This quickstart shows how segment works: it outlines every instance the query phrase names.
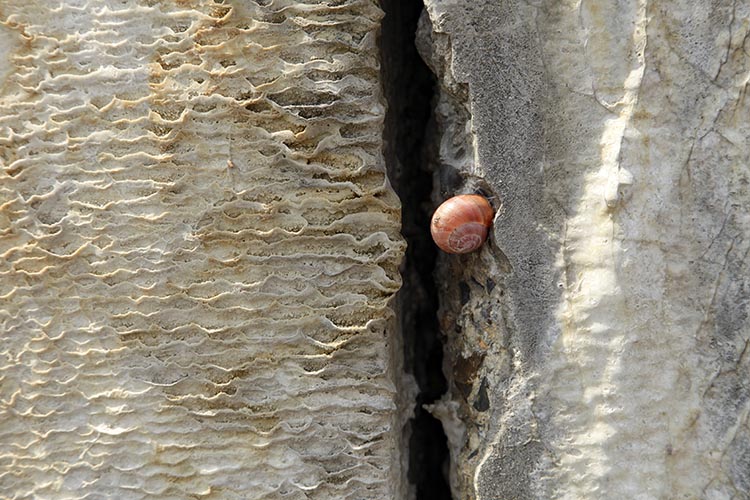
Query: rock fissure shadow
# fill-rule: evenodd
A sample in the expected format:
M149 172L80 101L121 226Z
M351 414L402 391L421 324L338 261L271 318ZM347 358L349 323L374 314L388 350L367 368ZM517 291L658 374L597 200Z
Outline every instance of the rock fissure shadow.
M389 106L385 121L385 155L389 178L402 203L402 231L409 245L402 269L404 284L399 296L400 325L404 346L404 369L415 377L419 387L414 416L410 421L408 477L416 492L416 499L447 500L452 499L448 478L449 455L446 436L441 423L424 409L423 405L436 402L447 390L447 382L442 371L443 351L438 320L438 295L434 275L437 253L429 232L431 210L432 174L427 165L425 141L430 126L436 80L417 52L414 38L423 5L420 0L382 0L381 5L385 13L380 40L384 93Z

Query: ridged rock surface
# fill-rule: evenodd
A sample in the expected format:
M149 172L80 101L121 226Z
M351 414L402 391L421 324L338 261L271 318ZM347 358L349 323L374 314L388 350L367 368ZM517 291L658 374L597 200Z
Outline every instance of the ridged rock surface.
M750 1L593 1L428 0L420 35L422 52L441 80L438 108L439 196L482 188L499 208L490 243L477 255L443 258L437 276L442 290L441 321L447 344L446 366L453 390L432 411L443 420L451 443L454 499L750 499L750 100L747 95L750 72ZM449 183L455 169L467 182Z
M399 203L384 177L381 137L384 108L380 96L376 37L381 15L375 0L165 1L3 0L0 13L0 499L372 499L401 498L400 427L396 412L390 299L400 286L398 267L404 247L399 231Z

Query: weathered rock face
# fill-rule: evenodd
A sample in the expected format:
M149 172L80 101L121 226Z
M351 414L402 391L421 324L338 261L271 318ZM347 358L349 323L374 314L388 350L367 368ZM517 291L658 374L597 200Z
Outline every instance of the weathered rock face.
M398 359L388 302L399 286L398 265L405 247L399 233L400 205L385 179L382 156L382 105L375 38L382 14L374 0L217 2L209 1L7 1L0 6L0 372L0 493L3 498L236 499L263 498L374 499L403 498L395 378Z
M441 319L447 343L446 368L453 390L433 411L444 420L452 446L454 498L750 498L750 265L747 257L750 250L750 103L748 99L750 3L729 1L523 2L429 0L420 35L422 52L442 81L438 107L440 161L435 170L442 185L435 202L457 191L485 190L499 207L491 244L475 256L443 258L436 278L442 287Z

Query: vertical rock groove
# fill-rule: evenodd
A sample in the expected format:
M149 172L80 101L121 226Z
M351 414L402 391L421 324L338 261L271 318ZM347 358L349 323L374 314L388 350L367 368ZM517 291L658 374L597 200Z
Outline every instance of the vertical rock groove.
M381 41L384 86L389 108L385 124L386 159L389 166L389 176L402 202L403 233L409 245L402 271L404 282L399 301L400 327L404 341L406 371L414 376L419 388L414 405L414 415L408 426L409 480L417 499L443 500L451 498L447 480L448 452L446 438L441 423L422 406L436 402L446 392L446 382L442 372L443 355L437 319L437 292L433 275L436 263L437 251L429 236L429 222L433 184L428 157L431 152L425 141L430 125L435 79L416 51L415 36L418 22L423 6L420 0L383 0L382 5L385 12Z
M399 265L404 251L398 199L386 180L382 149L384 109L376 41L382 15L377 0L171 1L5 0L0 9L0 250L0 498L83 499L373 499L403 498L393 316L390 301L400 285Z

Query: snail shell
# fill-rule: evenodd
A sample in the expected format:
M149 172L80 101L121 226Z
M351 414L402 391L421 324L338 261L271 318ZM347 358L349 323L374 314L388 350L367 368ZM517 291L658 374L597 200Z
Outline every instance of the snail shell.
M459 195L449 199L439 206L432 217L431 226L431 234L437 246L447 253L460 254L471 252L481 247L488 235L488 229L492 222L494 214L493 210L486 198L478 195Z

